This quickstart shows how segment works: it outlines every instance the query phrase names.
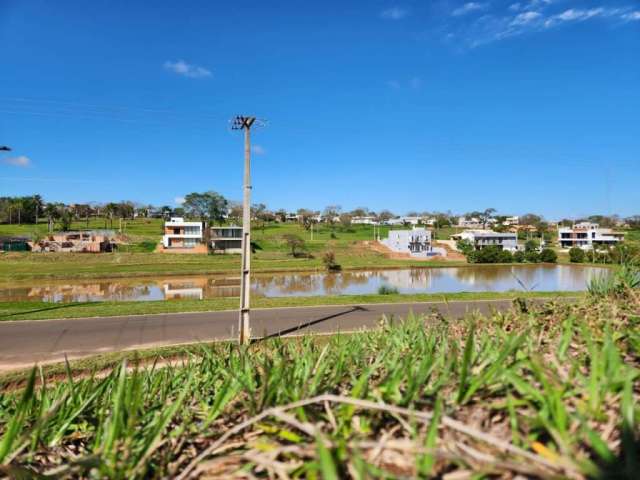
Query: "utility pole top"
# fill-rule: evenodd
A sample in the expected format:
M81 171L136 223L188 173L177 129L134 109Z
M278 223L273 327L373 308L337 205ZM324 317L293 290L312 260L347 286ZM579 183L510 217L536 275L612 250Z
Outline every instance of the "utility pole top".
M250 129L256 119L255 117L246 116L242 116L238 115L233 119L231 128L234 130Z

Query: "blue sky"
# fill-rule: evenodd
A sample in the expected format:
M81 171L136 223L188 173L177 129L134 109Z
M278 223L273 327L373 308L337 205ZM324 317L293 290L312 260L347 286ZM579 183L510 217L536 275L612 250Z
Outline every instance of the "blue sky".
M640 4L637 0L603 1L542 0L457 2L453 1L195 2L60 1L0 0L0 143L14 147L10 155L0 154L0 196L40 193L48 200L71 202L126 200L167 205L191 191L216 190L231 199L241 199L242 135L228 129L228 120L237 113L254 114L269 121L266 127L254 132L253 199L274 208L316 208L339 203L345 210L361 206L398 212L433 210L462 212L493 207L508 215L536 211L551 219L597 213L640 214Z

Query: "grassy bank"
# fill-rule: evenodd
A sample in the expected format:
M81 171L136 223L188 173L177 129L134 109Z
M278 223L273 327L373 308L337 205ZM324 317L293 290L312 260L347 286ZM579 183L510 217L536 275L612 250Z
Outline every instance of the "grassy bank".
M47 383L44 373L40 387L35 388L36 370L23 390L0 396L0 471L12 477L46 474L57 477L185 478L188 473L209 478L387 478L454 475L458 478L511 477L515 475L538 478L633 478L639 468L640 301L636 294L598 299L589 298L578 304L532 305L527 313L515 310L490 317L471 317L454 323L438 318L410 318L396 325L382 322L378 330L344 336L258 342L247 349L224 343L190 350L184 364L128 369L125 363L105 377L90 377Z
M235 298L217 298L201 300L157 301L90 302L86 303L57 303L25 301L21 302L0 302L0 321L30 320L130 315L229 310L238 308L239 299ZM471 292L436 294L418 294L408 295L398 294L380 295L376 294L296 297L256 297L252 299L252 308L268 308L305 306L419 302L442 301L480 300L524 298L580 297L584 294L577 292L514 292Z

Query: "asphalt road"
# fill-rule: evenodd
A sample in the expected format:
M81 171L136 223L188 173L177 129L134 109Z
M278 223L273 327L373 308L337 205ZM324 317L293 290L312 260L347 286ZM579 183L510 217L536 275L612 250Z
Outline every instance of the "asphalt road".
M238 311L220 311L89 318L0 322L0 371L30 366L34 363L47 363L63 360L65 354L71 359L103 353L142 348L229 339L235 338L237 331ZM383 314L404 317L410 312L419 313L430 313L435 310L446 316L459 317L470 311L490 312L493 308L503 310L511 307L511 300L492 300L488 301L468 301L362 305L302 307L251 310L252 337L345 332L374 327Z

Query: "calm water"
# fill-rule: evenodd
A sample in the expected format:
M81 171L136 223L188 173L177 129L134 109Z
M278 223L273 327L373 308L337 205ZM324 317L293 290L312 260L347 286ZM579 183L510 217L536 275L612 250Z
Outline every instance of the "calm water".
M596 275L607 274L608 270L603 268L566 265L548 265L520 266L480 266L345 272L333 274L323 273L291 273L272 275L257 275L252 278L252 288L254 295L269 296L302 296L376 293L381 285L396 287L400 293L423 293L525 290L550 291L560 290L571 291L585 290L588 280ZM34 283L22 283L0 286L0 301L41 300L55 302L117 300L155 300L188 298L195 299L239 296L239 276L203 276L148 278L146 277L100 280L47 281Z

